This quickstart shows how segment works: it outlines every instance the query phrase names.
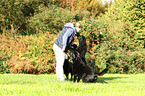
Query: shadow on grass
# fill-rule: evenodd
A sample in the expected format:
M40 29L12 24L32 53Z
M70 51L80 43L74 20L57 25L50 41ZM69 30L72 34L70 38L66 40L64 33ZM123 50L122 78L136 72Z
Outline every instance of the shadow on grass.
M105 81L107 81L110 80L108 81L112 80L124 78L128 78L126 77L98 77L97 83L108 83Z
M94 83L108 83L105 81L115 80L115 79L128 78L126 77L98 77L97 82ZM73 79L68 79L67 81L73 82ZM82 82L81 80L80 82ZM76 80L76 82L77 82L77 81ZM91 83L91 82L90 81L90 83Z

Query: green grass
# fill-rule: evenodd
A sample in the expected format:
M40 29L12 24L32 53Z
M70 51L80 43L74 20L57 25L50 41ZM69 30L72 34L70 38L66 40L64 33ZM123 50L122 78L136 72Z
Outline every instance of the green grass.
M36 75L22 74L0 74L0 96L145 96L145 74L135 74L131 75L123 74L106 74L103 76L98 78L98 82L94 83L83 83L82 81L78 83L74 83L71 81L61 82L56 80L56 74L51 75L51 74Z

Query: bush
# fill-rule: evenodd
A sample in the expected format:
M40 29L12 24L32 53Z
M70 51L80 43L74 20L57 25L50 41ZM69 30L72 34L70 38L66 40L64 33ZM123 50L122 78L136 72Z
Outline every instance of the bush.
M46 33L44 32L48 31L52 34L56 34L57 33L63 29L65 23L71 22L74 21L75 15L75 13L68 10L64 9L54 6L50 6L49 8L47 7L40 6L39 13L34 15L34 16L30 18L29 23L30 21L29 26L32 28L36 29L37 32L42 32Z
M136 12L141 12L138 14L142 14L143 13L139 10L142 10L143 7L141 7L143 3L141 0L131 2L133 1L131 0L126 1L124 0L117 0L108 10L108 11L106 14L99 17L98 20L100 23L105 24L105 31L101 34L103 35L102 42L97 48L94 47L97 54L95 55L96 61L96 63L101 64L96 66L97 67L103 68L103 67L107 62L110 66L109 72L112 73L133 73L144 72L145 70L144 65L145 67L145 54L139 55L140 54L143 52L144 52L143 45L145 43L136 39L139 38L139 33L141 33L142 36L143 34L143 30L141 26L142 26L142 23L137 23L138 25L136 26L135 22L142 22L142 15L136 15ZM137 11L138 10L135 11L133 6L137 6L142 8ZM136 20L134 20L132 16L136 16ZM138 29L140 29L140 31L138 30L134 30L138 27ZM97 26L95 27L99 27L99 28L101 27ZM97 44L93 45L96 46Z
M56 35L52 35L48 33L36 35L24 36L17 36L13 37L7 34L5 34L3 33L0 37L1 41L2 39L1 44L4 46L0 46L1 51L0 54L0 65L1 73L29 73L33 74L48 73L55 73L55 58L53 53L52 46L54 42L53 43L55 36Z
M110 66L109 73L135 73L144 72L145 70L145 58L144 60L145 54L140 54L145 51L141 49L140 50L132 51L131 50L129 51L124 48L118 48L117 50L113 50L110 46L112 46L112 44L108 42L105 43L107 44L101 44L103 45L99 48L102 50L98 50L98 57L101 57L96 59L98 60L96 61L102 61L102 63L100 62L98 63L102 64L103 62L103 65L108 64Z
M109 72L112 73L133 73L144 72L145 70L145 54L139 55L140 54L145 50L142 49L142 45L134 40L135 36L135 32L133 30L130 26L131 25L123 22L113 21L111 21L108 23L103 22L94 20L95 19L85 19L82 21L83 25L83 30L82 34L86 36L88 46L88 50L86 56L88 64L90 64L91 60L94 58L96 59L96 63L95 68L99 71L105 67L107 63L110 67Z

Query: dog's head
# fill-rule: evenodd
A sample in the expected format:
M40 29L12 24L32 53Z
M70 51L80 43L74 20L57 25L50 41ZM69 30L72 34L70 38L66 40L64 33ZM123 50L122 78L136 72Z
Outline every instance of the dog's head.
M93 83L97 82L97 79L98 75L97 77L94 73L93 75L89 75L82 78L82 81L86 83L91 82L89 83Z

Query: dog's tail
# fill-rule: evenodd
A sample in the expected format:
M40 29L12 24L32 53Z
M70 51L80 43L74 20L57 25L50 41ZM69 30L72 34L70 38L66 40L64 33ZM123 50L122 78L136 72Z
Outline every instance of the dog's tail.
M91 67L94 68L95 63L95 59L93 59L91 63Z
M108 69L109 69L107 64L107 68L105 68L102 72L94 74L97 76L103 76L106 72L107 74Z
M105 68L102 72L98 73L98 76L103 76L106 72L107 74L108 69L109 68Z

